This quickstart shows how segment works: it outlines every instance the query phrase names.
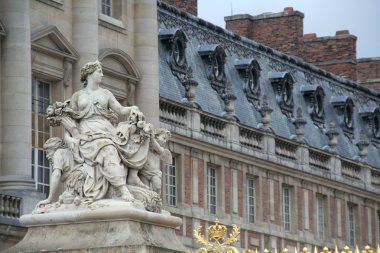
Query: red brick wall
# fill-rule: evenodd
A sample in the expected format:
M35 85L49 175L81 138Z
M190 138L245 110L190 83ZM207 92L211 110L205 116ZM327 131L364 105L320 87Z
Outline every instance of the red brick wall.
M336 238L336 212L331 211L332 212L329 212L330 215L329 220L330 218L328 225L329 223L329 226L331 238ZM331 196L329 197L330 203L330 210L336 210L336 205L335 198Z
M183 11L190 13L193 15L197 16L197 0L185 0L187 1L181 0L163 0L163 1L180 9Z
M359 223L361 235L361 239L362 245L366 245L368 244L367 231L368 224L367 223L367 211L365 206L361 205L359 205L360 211L359 209L359 213L360 217L359 216L360 221Z
M186 237L192 237L193 235L192 220L192 218L190 217L186 217Z
M357 66L357 74L358 80L360 80L375 79L380 78L380 58L368 58L366 59L358 59Z
M297 208L298 214L297 212L298 225L298 229L299 231L303 231L303 207L304 203L303 196L303 189L299 187L295 188L297 189Z
M356 72L356 64L348 63L342 63L340 64L335 64L321 65L317 66L327 71L343 77L348 78L352 80L356 80L357 79Z
M224 188L225 194L225 213L230 214L231 212L231 202L230 198L231 194L231 171L229 167L224 167L225 189Z
M372 232L372 245L376 245L377 236L376 229L377 231L377 226L376 222L375 222L373 223L372 224L371 230ZM371 221L376 221L377 221L376 214L376 212L374 208L371 208Z
M328 37L320 37L312 39L304 39L303 53L303 57L306 61L311 63L315 62L336 61L352 60L356 60L356 43L357 37L350 35L348 31L344 31L345 33L341 35L342 31L338 31L336 36Z
M314 231L314 217L315 210L314 205L314 196L313 191L308 190L308 195L309 213L309 229L312 233L313 231L316 233L316 231Z
M243 184L241 183L239 184L238 185L238 214L241 218L243 216L244 200L243 188ZM242 171L238 171L238 182L243 182L243 175Z
M273 183L274 187L274 219L275 217L274 223L281 226L282 225L282 221L281 216L282 218L281 208L281 204L280 189L280 185L279 181L275 181L274 179ZM292 206L294 202L294 198L292 199L291 197L291 204Z
M247 38L251 38L251 32L252 24L251 20L250 20L246 18L240 18L242 19L237 19L229 21L226 21L226 29L239 35L243 36Z
M203 208L205 207L205 203L204 199L205 195L205 180L204 173L205 175L204 161L200 159L197 159L198 163L198 193L199 207Z
M185 202L186 204L190 204L191 202L191 186L192 182L191 177L191 161L190 156L185 155L184 158L184 163L185 183Z
M375 90L380 90L380 62L380 58L367 58L363 59L358 59L357 66L357 79L361 84L362 85L368 88L377 89ZM379 81L375 81L375 80L379 80Z
M266 15L264 14L253 17L248 15L238 15L227 17L225 18L226 24L226 29L245 37L251 39L285 53L298 56L302 52L303 34L303 14L288 7L284 9L284 12ZM239 18L241 17L245 17L245 19Z
M268 222L269 211L269 188L268 179L266 178L262 178L262 212L263 222Z

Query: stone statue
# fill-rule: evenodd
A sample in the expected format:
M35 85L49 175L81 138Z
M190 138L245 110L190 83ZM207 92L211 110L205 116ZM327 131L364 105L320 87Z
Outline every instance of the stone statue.
M100 62L96 61L87 63L81 70L81 80L84 84L84 88L74 93L69 101L57 102L47 108L47 117L52 126L62 125L65 129L64 140L54 137L47 140L44 146L47 156L53 167L49 197L38 203L35 212L47 212L58 208L62 205L89 206L100 200L111 199L128 202L138 202L148 210L159 212L161 204L160 194L162 174L159 167L160 159L171 164L171 154L169 150L163 147L170 136L170 132L164 129L155 129L151 124L146 122L143 114L137 106L122 107L111 92L99 86L103 75ZM64 183L64 191L57 202L53 200L60 183ZM118 121L119 116L124 116L127 120L123 122Z

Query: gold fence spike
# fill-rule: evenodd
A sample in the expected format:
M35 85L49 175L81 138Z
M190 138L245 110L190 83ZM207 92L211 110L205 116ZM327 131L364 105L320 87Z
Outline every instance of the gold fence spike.
M376 252L376 253L380 253L380 245L377 245Z
M294 247L294 253L298 253L297 248L298 247Z
M263 252L264 253L269 253L269 250L265 248Z
M335 245L334 253L339 253L337 245Z
M277 248L275 248L275 253L278 253Z
M317 246L315 244L313 253L318 253Z
M309 253L309 251L307 247L303 247L302 252L303 253Z
M357 244L356 243L355 249L355 253L360 253L359 249Z
M288 249L286 248L284 248L283 251L283 253L289 253Z
M331 253L331 251L329 251L328 247L325 246L325 248L324 246L321 253ZM334 253L335 253L335 252L334 251Z
M255 253L258 253L257 247L256 246Z

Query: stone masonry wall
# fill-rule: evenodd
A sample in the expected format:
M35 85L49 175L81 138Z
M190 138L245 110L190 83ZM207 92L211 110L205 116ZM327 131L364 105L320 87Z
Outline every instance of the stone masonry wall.
M264 44L282 52L296 56L301 56L303 35L303 20L304 14L298 11L294 11L292 7L286 7L283 12L279 13L262 14L257 16L243 15L236 15L228 17L225 17L226 24L226 28L231 31L240 35Z
M374 88L372 89L380 90L380 57L375 57L377 58L368 58L358 59L357 62L357 78L358 82L365 86L369 88Z
M183 11L190 13L193 15L197 16L197 0L185 0L187 1L179 0L163 0L163 2L165 2L178 8Z

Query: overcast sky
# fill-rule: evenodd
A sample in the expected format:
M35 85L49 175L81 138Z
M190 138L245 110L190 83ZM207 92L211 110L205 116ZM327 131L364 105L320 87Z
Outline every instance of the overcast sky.
M304 21L304 34L309 33L316 33L318 37L323 36L333 36L337 30L349 30L351 34L357 36L357 58L372 57L380 57L380 0L198 0L198 16L219 26L225 28L224 16L228 16L232 14L244 14L257 15L266 12L271 12L276 13L282 11L284 7L292 7L296 10L303 12L305 14Z

